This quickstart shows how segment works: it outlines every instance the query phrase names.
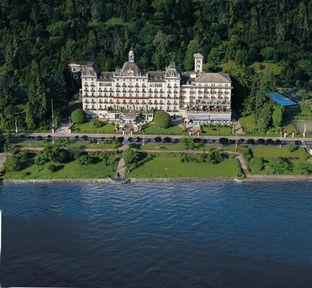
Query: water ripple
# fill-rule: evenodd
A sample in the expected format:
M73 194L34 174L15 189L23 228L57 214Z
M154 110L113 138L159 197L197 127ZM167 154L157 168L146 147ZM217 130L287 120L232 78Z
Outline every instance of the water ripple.
M28 185L7 184L0 187L0 207L3 212L3 246L0 273L2 285L23 286L127 287L310 287L312 277L312 183L248 183L212 182L208 183L173 183L159 184L155 183L118 186L98 184L70 184Z

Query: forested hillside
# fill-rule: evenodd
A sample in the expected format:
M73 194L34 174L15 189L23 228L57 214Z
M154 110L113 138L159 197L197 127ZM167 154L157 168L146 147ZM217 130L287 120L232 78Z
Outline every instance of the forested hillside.
M247 114L254 110L256 94L278 86L312 87L312 43L311 39L312 23L312 1L281 0L277 1L265 0L122 0L44 0L1 0L0 35L0 66L1 80L0 103L0 127L6 130L14 127L14 119L18 119L18 125L33 129L50 124L50 102L53 97L56 110L61 111L66 105L74 91L71 85L71 77L67 69L68 63L74 60L94 60L104 70L111 70L120 65L126 60L128 50L133 47L136 57L136 62L144 69L163 69L171 60L175 61L180 70L191 69L193 65L193 52L201 52L205 57L205 69L215 71L223 70L231 74L234 85L234 107L237 113L243 112Z

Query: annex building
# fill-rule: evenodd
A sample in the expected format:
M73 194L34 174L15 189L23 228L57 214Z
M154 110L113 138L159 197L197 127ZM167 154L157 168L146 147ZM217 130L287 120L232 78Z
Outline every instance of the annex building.
M123 64L122 68L116 68L116 70L111 72L98 72L92 63L71 63L69 67L75 78L81 77L81 86L82 106L89 117L97 117L107 119L112 119L112 114L116 114L115 120L119 119L119 115L123 113L129 115L141 112L145 113L157 110L162 110L167 112L171 115L180 116L188 120L193 120L197 121L208 120L231 121L231 92L232 88L230 76L224 73L207 73L202 71L203 61L203 56L199 53L194 54L194 71L179 72L174 63L170 63L164 71L154 71L142 72L135 62L134 53L131 49L128 55L128 61Z

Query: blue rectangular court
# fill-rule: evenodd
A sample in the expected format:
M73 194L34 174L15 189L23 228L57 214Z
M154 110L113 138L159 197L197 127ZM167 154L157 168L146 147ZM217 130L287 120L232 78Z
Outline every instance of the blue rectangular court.
M277 92L268 92L270 93L266 93L266 96L270 97L272 101L273 101L278 104L285 107L287 106L291 106L299 104L290 99Z

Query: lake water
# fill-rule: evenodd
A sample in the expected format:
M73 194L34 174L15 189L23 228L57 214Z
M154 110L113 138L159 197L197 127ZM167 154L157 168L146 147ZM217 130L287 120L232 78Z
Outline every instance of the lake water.
M278 183L252 183L212 182L210 183L142 184L114 186L101 184L50 184L46 185L24 184L7 184L0 186L0 206L2 210L2 247L0 277L1 286L126 287L295 287L312 287L312 183L306 182Z

